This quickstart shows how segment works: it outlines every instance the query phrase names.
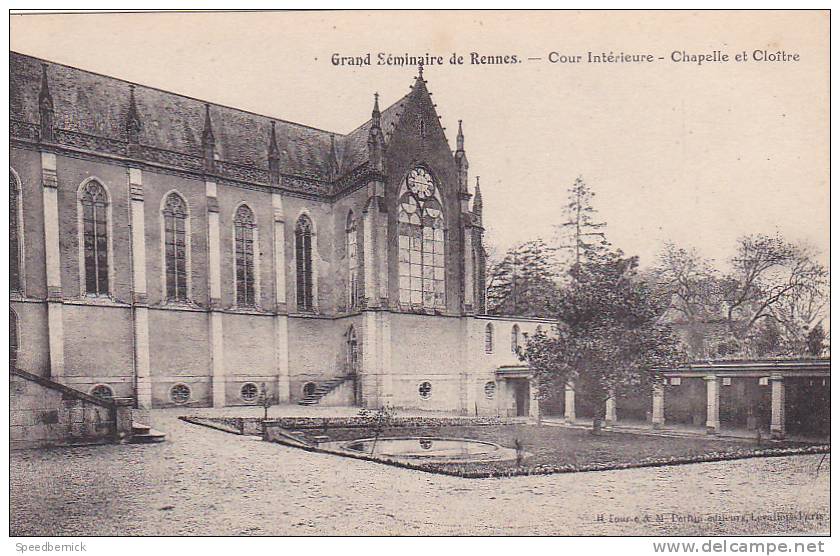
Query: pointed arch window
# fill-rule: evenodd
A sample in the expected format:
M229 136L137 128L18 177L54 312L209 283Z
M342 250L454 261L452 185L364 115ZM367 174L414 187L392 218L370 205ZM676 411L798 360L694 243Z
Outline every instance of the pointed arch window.
M357 241L358 237L356 222L353 217L353 213L351 210L348 214L346 226L346 248L348 271L348 304L351 309L359 305L359 282L358 278L359 274L358 247Z
M86 295L109 295L108 224L108 200L105 188L98 182L93 180L84 185L80 193L80 201L82 209L84 281Z
M403 182L400 192L398 212L399 250L400 303L429 308L443 308L445 304L445 274L444 255L445 241L444 216L440 193L430 173L422 167L417 167L410 172Z
M235 261L236 303L240 306L252 307L256 305L255 253L254 249L256 230L256 224L253 212L248 206L242 205L237 209L234 219Z
M166 287L166 297L168 301L187 301L188 297L187 277L188 279L187 234L188 211L186 203L182 197L173 191L167 197L163 208L164 230L165 279Z
M306 215L302 215L297 222L295 230L296 285L298 311L313 311L313 284L312 261L312 223Z
M514 324L511 331L511 352L516 353L518 349L520 341L520 329L518 325Z
M488 323L485 328L485 353L493 353L493 327L491 323Z
M22 292L21 253L21 241L19 212L20 208L20 189L16 177L10 169L9 176L9 217L10 221L9 238L10 278L10 290L13 292Z

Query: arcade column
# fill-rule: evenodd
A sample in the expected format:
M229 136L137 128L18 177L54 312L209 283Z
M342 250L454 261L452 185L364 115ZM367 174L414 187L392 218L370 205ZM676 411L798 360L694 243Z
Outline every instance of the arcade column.
M706 382L707 396L707 409L706 430L707 434L714 435L718 433L720 428L719 414L720 400L720 383L719 378L715 375L708 375L703 378Z
M665 390L663 382L658 382L653 386L652 405L652 425L654 429L659 429L664 427L665 420L664 411L664 398Z
M565 387L564 411L565 421L568 422L573 422L576 420L575 395L574 385L571 383L567 383Z
M771 385L771 422L770 427L771 437L775 439L783 439L786 433L785 426L785 385L783 376L779 375L773 375L768 378Z

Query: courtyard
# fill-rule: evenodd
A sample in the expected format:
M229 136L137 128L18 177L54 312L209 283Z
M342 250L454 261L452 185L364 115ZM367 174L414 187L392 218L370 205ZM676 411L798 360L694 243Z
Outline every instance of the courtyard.
M11 535L597 535L708 535L828 533L830 454L748 459L676 466L494 479L467 479L427 473L292 448L178 421L179 410L154 410L150 424L169 434L165 443L154 445L116 445L14 452L11 456Z

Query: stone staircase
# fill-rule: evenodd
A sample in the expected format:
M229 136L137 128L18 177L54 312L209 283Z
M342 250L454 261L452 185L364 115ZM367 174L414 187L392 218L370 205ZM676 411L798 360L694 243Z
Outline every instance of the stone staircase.
M318 384L315 390L312 394L306 396L298 402L299 405L308 406L317 405L322 398L340 386L345 382L351 378L346 376L345 376L331 379L325 382Z
M129 442L137 444L157 443L165 441L166 433L153 429L149 426L135 421L132 425L132 434Z
M10 367L10 444L13 449L37 448L51 446L72 446L111 443L151 443L164 441L166 435L134 420L133 398L110 397L106 398L94 396L35 373Z
M313 434L312 431L290 430L292 431L283 431L282 436L307 446L316 447L324 443L331 442L332 438L323 434Z

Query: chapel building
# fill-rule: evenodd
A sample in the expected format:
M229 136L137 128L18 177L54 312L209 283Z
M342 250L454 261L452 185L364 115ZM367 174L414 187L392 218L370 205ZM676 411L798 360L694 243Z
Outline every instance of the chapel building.
M552 325L549 320L486 316L482 200L477 178L471 194L464 135L460 122L454 152L449 146L421 69L407 95L381 111L375 94L370 119L348 134L332 132L207 102L11 52L10 69L10 338L13 366L95 395L133 398L137 407L256 405L264 393L274 403L296 402L380 407L384 405L486 415L533 415L537 410L528 372L514 353L526 334Z

